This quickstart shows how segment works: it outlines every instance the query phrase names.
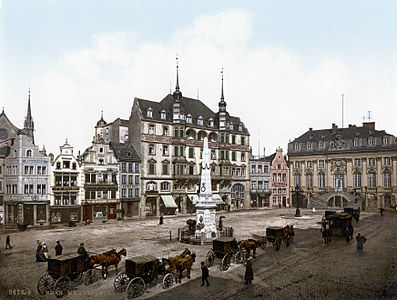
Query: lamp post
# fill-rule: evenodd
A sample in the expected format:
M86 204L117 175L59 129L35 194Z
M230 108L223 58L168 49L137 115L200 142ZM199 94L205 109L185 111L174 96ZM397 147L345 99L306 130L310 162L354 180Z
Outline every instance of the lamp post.
M297 207L295 216L298 217L300 217L301 216L299 207L300 205L299 206L300 197L303 192L299 186L297 184L295 187L295 190L290 191L295 194L296 200L296 207Z

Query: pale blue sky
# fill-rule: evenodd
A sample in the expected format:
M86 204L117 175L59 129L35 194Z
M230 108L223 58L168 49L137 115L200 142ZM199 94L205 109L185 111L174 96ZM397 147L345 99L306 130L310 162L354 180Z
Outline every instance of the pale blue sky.
M155 45L180 52L182 76L184 68L183 58L190 56L187 37L179 39L187 48L180 47L178 35L195 26L196 20L207 16L212 17L210 24L223 17L222 13L237 10L248 16L243 25L247 27L230 46L220 47L205 33L191 45L203 44L211 50L203 50L199 60L225 67L225 87L229 86L226 78L231 77L230 85L240 84L258 95L252 105L259 105L263 111L269 111L276 101L282 101L286 94L265 92L266 86L235 74L243 71L236 66L228 67L227 63L247 54L247 73L255 69L255 59L261 60L263 49L268 54L266 60L282 52L289 58L285 64L283 56L274 59L280 62L284 73L289 71L288 63L298 69L301 76L311 78L297 85L314 84L308 80L318 76L317 70L322 68L324 61L331 62L326 69L332 71L336 60L335 74L315 85L319 92L312 95L310 101L304 105L305 97L311 86L300 89L295 85L294 95L287 95L295 100L282 108L290 120L295 110L290 104L297 101L313 114L318 114L321 106L316 107L316 98L323 88L328 94L334 92L335 105L339 107L339 94L346 93L346 116L353 115L352 119L344 121L359 124L362 120L362 115L370 109L374 111L375 121L379 121L381 128L397 135L396 121L391 121L390 106L396 109L397 27L397 1L321 1L317 0L307 1L213 1L165 1L108 1L2 0L0 9L1 93L1 106L6 106L6 112L16 126L21 127L26 109L26 97L28 86L32 88L33 113L38 133L42 138L37 143L50 145L50 152L57 152L59 145L66 136L54 142L47 140L51 137L50 124L55 120L36 113L44 108L35 106L34 97L40 97L40 105L58 101L55 90L49 95L44 92L43 80L52 74L62 74L62 80L57 81L58 86L65 80L77 80L74 74L65 70L64 59L85 49L95 50L95 36L124 32L133 33L134 37L125 47L132 56L127 68L134 68L139 60L140 74L145 72L144 61L151 61L150 52L146 56L136 54L146 45ZM328 127L332 123L340 122L340 114L337 109L324 120L324 116L312 121L304 120L301 128L292 123L284 125L290 129L276 135L266 131L277 119L271 116L266 124L259 116L256 122L247 120L255 118L249 110L243 111L235 104L239 113L251 132L254 152L257 148L257 134L261 131L261 146L270 147L270 151L279 145L284 147L289 140L306 131L308 127ZM128 102L118 116L128 119L128 113L124 109L131 106L133 97L139 97L160 100L164 92L164 86L169 86L169 77L161 83L151 82L151 89L162 89L158 94L152 94L140 86L133 87L126 94L129 98L116 100ZM214 89L210 97L218 98L219 82L215 81L212 87L207 87L199 75L181 78L184 83L195 81L186 96L197 96L193 86L200 86L200 91ZM83 143L78 133L64 132L79 150L84 150L92 140ZM100 108L96 109L82 129L90 138ZM279 89L290 89L289 84L296 71L291 71L290 77L277 76ZM108 66L114 77L127 78L116 66ZM85 90L84 101L95 103L96 93L92 91L93 99L89 99L90 91ZM225 92L231 103L241 101L233 98L233 90L229 89ZM266 72L266 62L262 71L251 76L273 76ZM170 54L169 61L163 62L166 69L174 63L174 57ZM333 84L340 77L339 71L350 79ZM235 30L229 33L221 32L219 36L227 38L234 35ZM109 111L108 121L113 121L118 113ZM78 98L82 87L73 91L73 97ZM206 57L213 49L216 60ZM216 100L211 100L210 107L216 109ZM234 21L237 29L240 21L237 17ZM240 98L244 92L236 92ZM106 116L106 104L102 105ZM195 68L190 62L188 67ZM374 99L378 94L380 99Z

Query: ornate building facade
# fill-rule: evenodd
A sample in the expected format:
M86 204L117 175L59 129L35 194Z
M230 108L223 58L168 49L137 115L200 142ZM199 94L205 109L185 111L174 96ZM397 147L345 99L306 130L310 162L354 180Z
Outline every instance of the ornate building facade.
M289 207L289 170L286 159L283 154L283 150L280 148L278 148L271 163L270 167L271 191L272 191L271 196L271 201L270 205L273 207Z
M263 156L259 155L255 156L251 155L250 164L251 203L251 207L270 207L270 198L271 192L270 183L271 185L270 176L270 165L274 158L275 154L269 156L265 156L265 149L263 155Z
M195 211L195 204L198 199L198 191L200 180L200 168L203 143L203 138L208 137L211 154L211 171L213 195L219 206L225 205L231 209L237 209L250 207L249 177L249 134L247 129L238 117L231 117L227 111L223 91L223 79L218 112L214 112L199 100L183 97L179 87L178 67L177 70L177 82L175 92L168 95L159 102L135 98L130 117L129 138L139 153L142 161L141 178L141 217L149 214L158 215L162 213L174 213L176 209L181 212Z
M394 208L396 204L397 192L397 144L396 137L381 130L375 130L375 122L365 122L361 128L351 124L346 128L338 128L334 123L331 129L315 130L311 129L288 144L288 154L290 170L290 185L292 194L296 194L296 187L302 188L305 197L304 201L300 205L309 207L318 205L323 206L359 206L363 209L372 210L379 208ZM292 195L290 203L296 207L298 199Z

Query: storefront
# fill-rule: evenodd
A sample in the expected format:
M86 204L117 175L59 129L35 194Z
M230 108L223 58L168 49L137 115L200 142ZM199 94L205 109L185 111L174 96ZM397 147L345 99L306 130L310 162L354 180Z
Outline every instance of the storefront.
M102 218L105 219L116 219L117 217L117 200L115 199L111 199L107 200L86 200L82 206L83 208L83 221L98 219Z
M74 222L80 222L81 218L81 209L79 205L74 205L72 206L54 206L50 207L50 216L51 224L64 223L66 223L70 220Z
M160 204L160 213L162 213L165 215L174 215L176 210L178 207L172 195L161 195L161 200L162 200Z
M5 224L8 225L18 225L16 224L31 226L46 226L50 224L49 220L50 218L50 207L48 202L8 202L5 206Z

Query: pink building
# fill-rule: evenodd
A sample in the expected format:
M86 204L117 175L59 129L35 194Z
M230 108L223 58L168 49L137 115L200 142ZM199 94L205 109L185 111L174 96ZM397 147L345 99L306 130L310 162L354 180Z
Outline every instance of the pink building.
M271 190L270 205L273 207L289 207L289 169L285 158L283 155L283 151L280 147L276 150L276 154L270 166L270 186Z

